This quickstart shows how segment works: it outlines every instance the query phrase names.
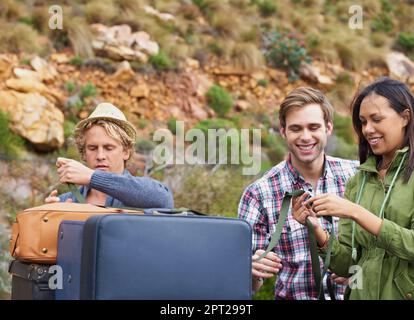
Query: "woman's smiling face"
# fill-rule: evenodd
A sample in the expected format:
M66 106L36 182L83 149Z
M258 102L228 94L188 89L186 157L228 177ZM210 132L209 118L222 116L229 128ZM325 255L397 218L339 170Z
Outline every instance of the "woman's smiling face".
M361 104L359 115L362 128L362 133L370 146L374 154L382 156L386 162L391 161L396 151L402 147L404 141L405 129L408 123L409 115L408 109L401 114L397 113L390 105L389 101L384 97L373 93L364 98Z

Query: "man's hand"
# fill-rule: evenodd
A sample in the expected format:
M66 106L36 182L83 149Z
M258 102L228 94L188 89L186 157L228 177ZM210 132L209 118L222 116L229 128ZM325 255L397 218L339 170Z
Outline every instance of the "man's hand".
M316 228L320 225L318 219L313 211L309 206L307 208L304 204L305 201L309 195L308 193L304 193L299 197L293 197L292 200L292 215L294 219L303 225L306 225L306 220L308 217L314 227Z
M253 277L260 278L270 278L274 275L277 274L282 267L281 260L274 252L269 252L265 257L258 261L254 261L252 264L252 273ZM258 250L253 254L253 259L258 258L261 254L265 252L264 250Z
M64 183L73 183L79 185L87 185L90 183L91 177L94 171L77 161L70 159L62 158L58 158L56 164L57 168L58 168L57 172L59 175L59 182Z
M281 260L275 253L270 252L259 261L253 261L252 265L253 287L253 291L256 292L259 290L263 283L262 278L270 278L277 274L282 267ZM253 259L257 259L257 258L266 251L263 250L258 250L253 254Z
M45 198L45 203L51 203L60 202L60 198L57 195L58 191L57 190L53 190L47 198ZM71 198L69 198L64 202L73 202Z

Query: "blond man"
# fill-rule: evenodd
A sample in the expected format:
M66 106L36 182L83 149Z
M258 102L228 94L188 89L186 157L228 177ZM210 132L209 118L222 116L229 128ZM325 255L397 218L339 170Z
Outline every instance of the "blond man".
M126 168L126 163L133 154L136 135L136 130L119 109L110 103L100 103L88 118L79 122L75 128L74 137L78 151L86 165L72 159L58 158L56 164L60 182L80 185L79 191L85 198L87 203L111 207L164 208L173 208L173 196L168 188L160 182L150 178L132 176ZM57 190L53 190L51 194L45 199L46 203L63 201L70 202L76 202L75 196L70 192L57 196Z

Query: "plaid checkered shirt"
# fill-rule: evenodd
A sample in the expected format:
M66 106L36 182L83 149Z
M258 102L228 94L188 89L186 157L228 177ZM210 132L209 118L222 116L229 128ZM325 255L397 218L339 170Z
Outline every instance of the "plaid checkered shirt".
M247 187L240 201L238 213L239 218L246 220L252 227L252 247L253 253L259 249L266 250L271 234L275 231L284 194L297 189L302 189L313 195L325 193L332 193L343 197L347 180L355 174L359 162L326 156L325 157L323 173L317 183L317 189L313 190L312 185L304 180L291 163L291 156L289 155L287 160L280 163L268 171L259 179ZM318 299L312 270L307 228L293 219L290 206L286 221L278 244L273 250L282 260L283 267L278 274L275 285L275 299L290 299L311 300ZM337 299L342 299L345 287L332 282ZM330 223L320 217L320 222L324 229L330 230ZM333 217L334 231L337 236L339 218ZM324 289L327 293L326 283L324 280ZM321 269L324 263L320 257Z

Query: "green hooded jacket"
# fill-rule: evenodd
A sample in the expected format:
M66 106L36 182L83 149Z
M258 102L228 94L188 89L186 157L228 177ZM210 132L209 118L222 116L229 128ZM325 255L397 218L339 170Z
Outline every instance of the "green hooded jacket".
M352 259L352 219L340 219L338 240L334 239L330 269L340 276L347 276L351 273L356 273L351 269L363 271L358 275L354 274L357 279L351 291L349 299L377 300L396 299L405 299L412 300L414 296L414 179L412 174L407 184L403 184L403 173L408 157L408 147L397 151L383 182L379 177L376 167L376 157L371 157L359 167L358 173L347 182L345 197L351 201L356 202L357 196L365 172L366 175L365 184L361 194L360 205L378 216L387 191L400 163L404 161L391 191L389 199L385 205L384 216L379 235L374 236L355 223L355 247L357 251L357 258L355 263ZM350 267L356 264L360 267Z

